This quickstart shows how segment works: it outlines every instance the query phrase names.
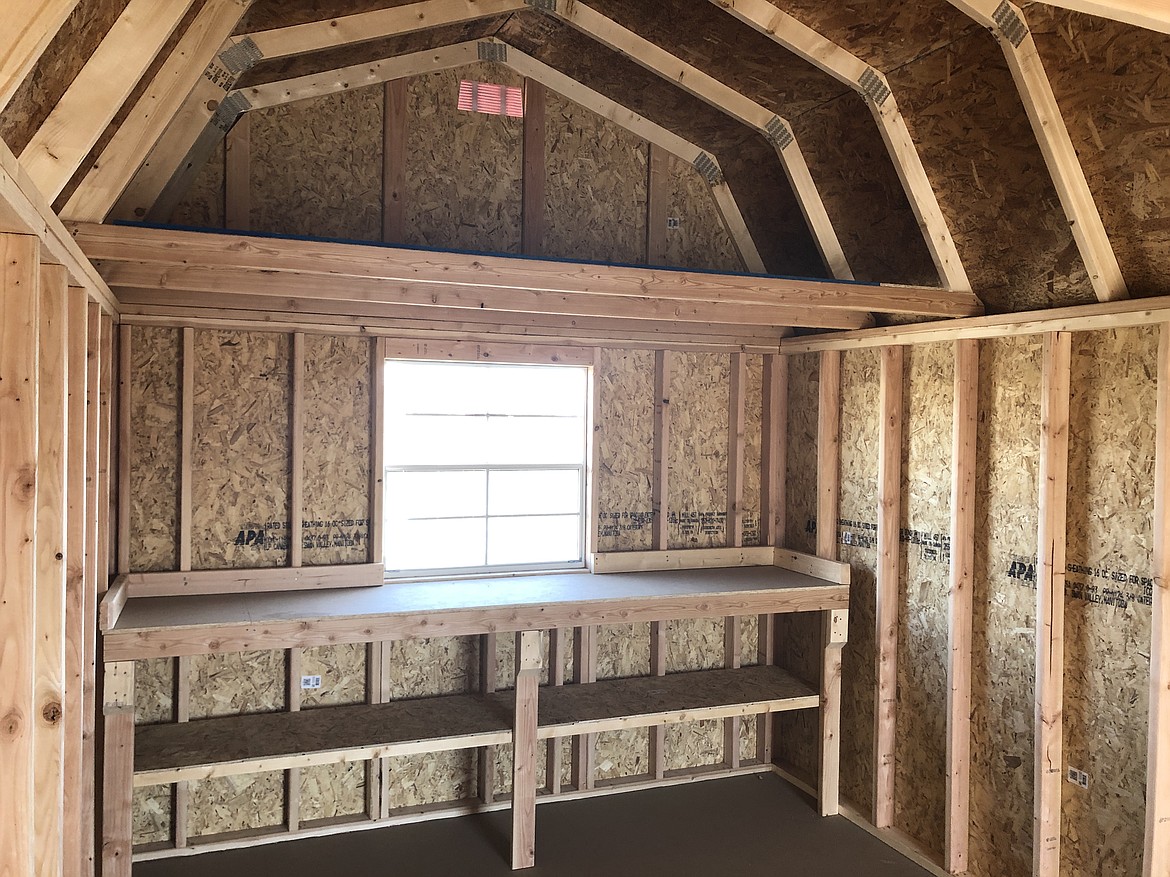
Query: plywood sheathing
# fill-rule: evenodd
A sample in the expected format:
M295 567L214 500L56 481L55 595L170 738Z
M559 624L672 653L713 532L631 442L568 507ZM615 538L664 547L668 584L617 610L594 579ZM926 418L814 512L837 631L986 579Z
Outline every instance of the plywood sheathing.
M729 117L550 16L514 16L499 30L500 39L711 152L718 160L767 268L775 273L820 277L827 276L814 242L774 150L766 140Z
M192 557L194 569L248 568L282 566L288 562L289 422L289 368L290 336L275 333L207 331L195 332L193 491Z
M371 343L368 339L318 335L305 335L304 405L304 454L303 561L305 565L365 563L369 556L369 501L370 437L373 433L370 422Z
M358 240L378 240L381 228L382 152L382 88L374 86L250 112L250 223L253 230L277 233Z
M650 550L652 538L652 511L654 352L650 350L626 350L602 349L594 378L600 399L600 421L595 426L595 440L598 446L598 470L596 478L599 523L597 551Z
M560 258L633 264L646 261L646 216L648 143L550 90L547 94L545 141L546 166L544 255Z
M1065 644L1064 752L1066 764L1089 772L1089 789L1064 783L1062 799L1063 835L1071 841L1062 845L1062 874L1094 873L1114 877L1136 874L1144 843L1146 756L1150 661L1153 486L1158 326L1086 333L1073 337L1069 478L1068 563Z
M134 704L136 725L172 722L175 718L174 690L175 686L175 661L171 659L151 659L135 661L135 687ZM172 799L170 785L160 785L134 789L133 820L133 842L135 846L167 842L171 835Z
M171 222L177 225L198 228L223 228L225 223L225 140L220 140L208 160L200 170L189 188L177 205L170 218Z
M477 65L413 77L408 85L407 156L407 184L404 196L406 244L509 253L519 253L521 224L522 120L457 110L458 86L461 77L519 87L523 78L501 65Z
M1028 21L1086 177L1132 296L1166 295L1170 288L1170 136L1170 37L1103 18L1060 10L1041 3L1030 3L1026 9Z
M240 35L258 31L339 17L376 9L391 8L407 5L416 0L255 0L236 28L236 34Z
M761 463L763 432L762 426L763 408L763 381L764 357L759 355L747 355L745 364L746 370L745 403L743 481L743 546L753 546L761 544ZM741 639L746 639L748 634L745 629L741 634Z
M972 689L971 828L970 873L975 877L1031 874L1032 856L1034 634L1041 367L1041 343L1039 335L986 341L981 344L976 512Z
M80 0L67 20L49 44L37 63L0 114L0 137L16 155L20 154L60 99L127 4L129 0Z
M839 520L835 525L839 559L852 567L848 641L842 652L841 796L868 814L873 800L874 776L875 617L877 550L878 441L881 419L878 401L879 381L879 358L877 350L846 351L842 358ZM820 638L817 634L805 646L815 655ZM815 752L815 738L807 744Z
M954 353L951 343L942 343L907 347L903 397L906 401L906 421L903 429L901 523L898 610L898 699L895 742L895 825L938 855L942 856L945 808L948 605L950 562L950 511Z
M700 548L719 547L726 544L727 450L728 419L727 410L730 357L725 354L680 353L673 360L669 411L670 421L668 519L668 548Z
M476 788L476 750L453 750L412 756L400 756L388 758L389 780L384 792L392 813L403 808L466 800L474 797Z
M665 233L666 247L666 264L675 267L730 271L745 271L745 267L735 248L732 240L721 221L710 187L692 166L675 156L667 156L668 176L666 206L666 217L680 220L677 228L668 228Z
M131 330L130 435L130 530L131 570L135 572L173 570L178 566L178 519L180 371L181 367L180 331L172 329L134 326ZM139 668L135 679L141 681L143 668Z
M787 459L785 463L786 532L783 536L785 547L812 554L816 551L815 538L817 485L817 441L819 374L819 354L805 354L788 357L788 384ZM814 614L784 614L776 616L776 663L806 682L819 685L821 654L819 647L820 619ZM776 738L774 750L776 761L810 781L817 775L819 726L815 716L800 712L778 714L774 719Z

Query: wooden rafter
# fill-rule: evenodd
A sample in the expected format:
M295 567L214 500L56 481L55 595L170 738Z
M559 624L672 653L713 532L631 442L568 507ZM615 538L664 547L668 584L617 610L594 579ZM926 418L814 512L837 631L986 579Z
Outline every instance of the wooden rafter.
M165 123L174 118L250 4L252 0L210 0L201 10L134 107L60 213L63 218L79 221L102 221L131 180L140 163L158 141Z
M1170 7L1162 0L1084 0L1047 0L1051 5L1079 12L1107 18L1163 33L1170 34Z
M103 40L20 155L21 162L35 183L50 201L55 199L65 187L185 15L194 0L131 0Z
M710 0L738 19L855 90L864 98L875 119L911 206L923 229L925 239L943 284L954 291L970 291L971 287L943 214L904 120L899 110L891 88L883 75L856 56L766 0Z
M1128 291L1119 266L1032 35L1021 9L1006 0L947 0L954 6L993 32L1001 46L1073 234L1099 302L1128 298Z
M5 107L80 0L10 0L5 5L5 26L0 33L0 110Z
M540 7L593 39L765 136L775 148L826 267L834 278L852 280L852 273L799 146L788 122L761 105L646 39L576 0L556 0Z
M659 146L690 165L708 163L716 172L706 177L726 228L746 267L754 273L765 273L765 267L735 199L724 179L717 160L695 144L576 81L567 75L495 38L466 42L434 50L413 53L372 63L318 73L243 89L242 96L253 110L422 74L472 64L486 57L540 83L641 138Z

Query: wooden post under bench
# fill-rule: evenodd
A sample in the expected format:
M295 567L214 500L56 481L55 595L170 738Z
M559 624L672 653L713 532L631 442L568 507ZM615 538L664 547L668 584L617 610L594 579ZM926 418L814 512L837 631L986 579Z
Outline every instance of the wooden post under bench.
M103 801L102 845L101 856L103 877L130 877L132 857L132 811L134 763L134 661L105 664L103 713L104 719Z
M522 631L517 637L517 670L515 684L515 697L516 701L513 732L512 840L512 868L517 869L532 867L534 863L535 829L537 786L536 774L537 756L537 721L538 697L541 678L541 631Z

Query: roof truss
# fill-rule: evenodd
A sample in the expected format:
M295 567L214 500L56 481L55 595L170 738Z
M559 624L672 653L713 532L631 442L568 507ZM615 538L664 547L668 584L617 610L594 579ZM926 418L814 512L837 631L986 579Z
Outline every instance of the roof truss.
M1052 5L1070 10L1115 20L1139 27L1170 34L1170 6L1163 0L1046 0Z

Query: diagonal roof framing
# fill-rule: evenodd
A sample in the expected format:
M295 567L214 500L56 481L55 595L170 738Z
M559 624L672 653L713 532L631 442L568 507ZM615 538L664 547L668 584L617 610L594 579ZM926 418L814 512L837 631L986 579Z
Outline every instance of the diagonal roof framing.
M79 0L5 0L5 27L0 30L0 110L5 108L61 27L78 4Z
M529 0L529 4L559 19L646 69L762 134L772 143L796 195L823 260L833 277L840 279L853 279L853 275L791 127L788 122L761 105L588 6L574 0Z
M1045 0L1051 5L1074 11L1111 19L1139 27L1170 34L1170 6L1163 0Z
M871 110L911 206L923 230L925 240L943 284L956 291L970 291L971 286L945 219L892 91L884 75L856 56L766 0L710 0L730 14L858 92Z
M715 159L695 144L591 89L566 75L495 38L486 40L465 42L436 50L413 53L369 64L358 65L250 87L242 90L252 109L259 109L440 70L458 67L490 59L546 86L649 142L654 143L688 164L712 166L716 171L707 178L724 224L748 270L764 274L766 269L735 200Z
M1127 287L1047 75L1022 10L1007 0L948 0L952 5L992 31L1001 46L1088 273L1098 300L1109 301L1128 298Z

